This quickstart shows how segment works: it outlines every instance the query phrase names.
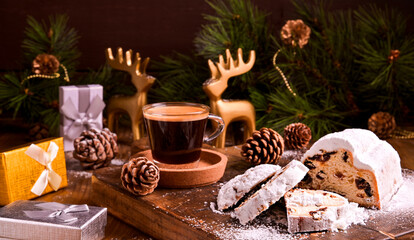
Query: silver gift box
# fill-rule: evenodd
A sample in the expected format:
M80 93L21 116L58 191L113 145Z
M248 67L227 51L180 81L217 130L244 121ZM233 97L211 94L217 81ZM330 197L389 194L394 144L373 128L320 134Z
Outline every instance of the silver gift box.
M65 208L57 211L51 210L47 210L38 206L45 203L35 201L16 201L0 209L0 239L54 239L63 239L67 240L72 239L85 239L83 240L102 239L105 235L105 227L107 223L107 208L83 205L72 205L60 204ZM82 207L86 206L87 211L70 212L66 213L66 209L73 207ZM48 213L54 211L53 216L43 216L45 212ZM59 203L50 203L54 205Z
M105 106L103 99L103 86L96 84L90 84L92 85L64 86L60 86L59 89L60 121L60 136L64 138L64 151L74 151L73 141L85 130L92 128L102 129L102 112Z

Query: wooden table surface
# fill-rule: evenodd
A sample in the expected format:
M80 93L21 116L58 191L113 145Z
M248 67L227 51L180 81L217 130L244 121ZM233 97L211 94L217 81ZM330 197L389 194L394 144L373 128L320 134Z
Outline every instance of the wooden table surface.
M78 161L74 160L67 156L67 169L68 185L67 187L56 192L50 193L35 199L39 201L51 201L69 204L85 204L94 205L90 198L92 191L91 184L92 170L87 171L83 170ZM109 214L108 213L107 224L105 231L105 239L135 239L137 240L154 239L135 228ZM19 124L13 124L9 122L0 122L0 149L8 148L28 143L30 141L27 137L27 129L25 128L19 127ZM121 154L118 156L123 159L128 159L131 149L129 145L121 142L120 145ZM129 139L129 138L130 137L123 137Z
M40 201L52 201L70 204L87 204L94 205L92 200L90 199L92 191L91 184L92 171L87 171L83 170L78 162L69 157L67 159L68 187L67 187L56 192L47 194L36 199ZM109 214L108 215L108 221L105 232L105 239L154 239L149 236ZM26 137L26 130L15 126L6 126L0 122L0 149L11 147L26 143L30 141ZM414 139L400 140L402 139L390 139L389 141L399 153L402 160L402 168L414 169ZM120 141L121 154L117 157L121 160L113 162L116 166L122 164L122 161L126 161L132 154L147 147L147 146L134 143L131 148L129 141L130 136L120 136L120 139L126 139L126 141ZM240 148L236 146L224 149L220 152L235 154ZM403 237L403 239L414 239L414 234L411 233Z

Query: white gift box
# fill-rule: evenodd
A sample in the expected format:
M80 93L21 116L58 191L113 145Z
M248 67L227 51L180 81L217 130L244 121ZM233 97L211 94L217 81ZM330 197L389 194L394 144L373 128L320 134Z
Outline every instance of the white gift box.
M43 202L20 200L8 205L0 209L0 239L7 239L54 240L59 239L72 240L76 239L89 240L102 239L105 235L105 227L107 223L107 209L99 207L83 205L69 205L52 202Z
M61 117L60 118L60 136L64 138L64 151L73 151L74 147L73 142L75 138L79 137L82 131L92 128L102 129L102 112L105 106L103 99L103 86L96 84L91 85L65 86L59 87L59 101Z

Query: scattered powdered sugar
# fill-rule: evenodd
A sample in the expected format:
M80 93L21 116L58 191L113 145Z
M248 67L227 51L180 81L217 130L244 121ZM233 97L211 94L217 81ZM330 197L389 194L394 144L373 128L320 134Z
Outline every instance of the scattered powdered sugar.
M407 210L414 210L414 170L404 169L402 171L403 178L403 182L401 186L397 192L390 201L384 208L379 211L375 210L370 211L370 215L374 215L378 213L403 212Z
M243 226L236 228L225 228L220 230L216 232L217 236L222 239L231 240L240 240L244 239L253 240L279 239L281 240L294 239L298 239L298 237L290 234L285 233L281 233L280 230L272 226L254 226L248 225L250 226Z
M365 208L360 207L359 208L357 203L351 202L350 201L345 208L341 213L337 220L334 220L330 230L337 233L338 229L345 230L350 226L353 224L361 224L365 225L365 222L369 217L368 213Z
M256 223L253 225L241 225L237 223L232 222L222 223L212 222L215 224L208 224L203 220L186 216L185 220L189 222L191 226L202 229L206 231L210 232L220 239L227 240L256 240L279 239L283 240L292 239L299 239L299 236L295 235L288 234L277 226L272 224ZM224 214L221 211L220 214Z
M68 174L69 174L76 178L78 177L83 178L91 178L92 176L92 172L83 171L67 170Z
M114 165L119 166L124 165L125 161L124 161L120 159L113 159L112 161L111 159L111 164Z
M204 229L208 229L219 238L227 240L240 239L258 240L271 239L300 239L315 235L327 234L327 232L323 232L299 234L289 234L287 231L286 213L279 208L274 207L273 209L267 211L260 215L251 223L243 226L234 221L223 223L218 223L214 222L215 228L201 220L195 221L194 226L200 227ZM393 218L400 213L411 214L411 217L414 213L414 170L402 169L403 179L403 183L399 190L392 199L387 206L380 210L357 207L356 203L349 203L350 210L345 214L345 218L340 219L335 227L341 229L346 229L357 224L365 225L369 221L384 221L383 219L389 219ZM210 208L215 214L228 215L228 213L217 210L217 204L214 202L210 202ZM406 217L401 216L400 223L407 222ZM411 220L407 223L404 223L404 225L410 224Z

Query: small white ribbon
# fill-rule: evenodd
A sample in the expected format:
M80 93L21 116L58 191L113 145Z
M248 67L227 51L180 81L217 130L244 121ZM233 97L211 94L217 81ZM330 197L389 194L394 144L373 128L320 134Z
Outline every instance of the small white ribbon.
M56 158L58 151L59 147L54 142L50 142L47 152L46 152L41 148L33 144L26 150L25 154L32 158L38 162L45 167L45 168L30 191L39 196L43 193L43 192L49 183L52 189L56 191L59 189L62 179L52 168L52 161Z
M70 223L74 222L78 220L78 218L67 213L85 212L89 212L89 208L87 204L79 205L71 205L67 208L66 205L55 202L46 202L44 203L36 204L35 206L40 208L44 210L34 211L24 211L24 212L28 217L36 219L44 219L48 217L51 218L55 218L65 223Z
M97 124L91 113L84 114L84 115L80 113L80 118L75 120L73 124L77 127L81 127L86 126L89 128L95 127Z

